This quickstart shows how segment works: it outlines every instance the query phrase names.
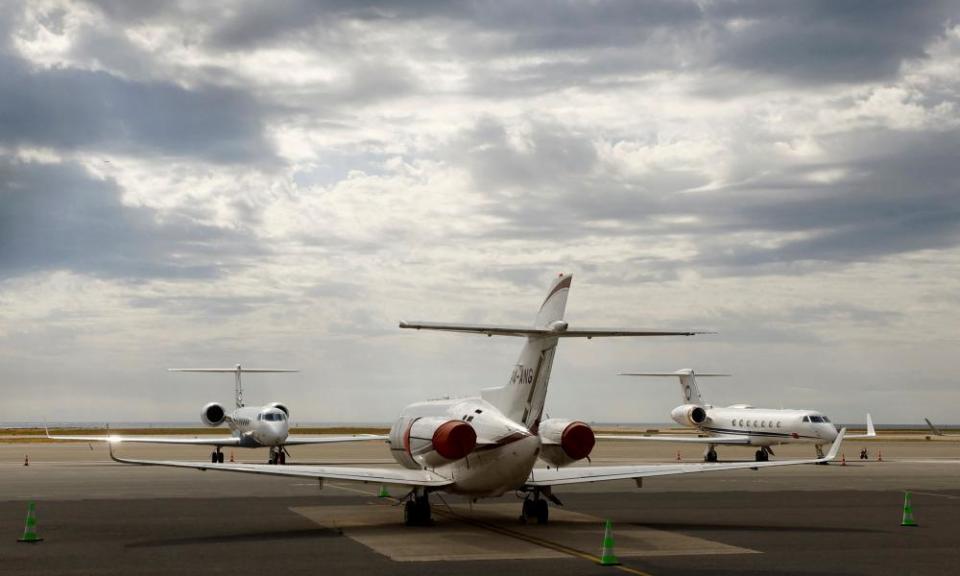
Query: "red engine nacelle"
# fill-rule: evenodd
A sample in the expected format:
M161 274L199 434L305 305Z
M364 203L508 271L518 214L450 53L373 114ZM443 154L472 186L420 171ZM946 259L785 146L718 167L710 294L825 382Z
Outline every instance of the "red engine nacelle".
M391 430L390 442L393 456L406 467L419 468L423 466L432 467L463 458L472 453L476 446L477 438L476 432L470 424L461 420L450 420L440 417L424 417L410 420L402 419ZM402 446L402 450L396 449Z
M539 432L542 442L541 458L550 465L558 467L570 464L589 456L595 445L595 436L591 427L584 422L561 419L550 419L540 423Z

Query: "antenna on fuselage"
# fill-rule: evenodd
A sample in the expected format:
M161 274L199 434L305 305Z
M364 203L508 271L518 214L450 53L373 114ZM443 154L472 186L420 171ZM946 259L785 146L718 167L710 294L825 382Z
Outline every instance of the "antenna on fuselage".
M240 408L244 407L243 396L242 381L241 377L242 373L287 373L300 372L296 369L257 369L243 368L239 363L233 368L171 368L167 371L174 372L188 372L211 373L235 373L235 398L236 408Z

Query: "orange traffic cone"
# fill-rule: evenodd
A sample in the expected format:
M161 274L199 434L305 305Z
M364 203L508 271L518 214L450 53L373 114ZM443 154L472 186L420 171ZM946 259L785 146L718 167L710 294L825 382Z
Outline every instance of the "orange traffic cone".
M29 466L29 459L28 455L25 454L24 466Z
M882 455L882 451L878 449L878 455L877 460L878 462L882 462L883 460Z
M841 466L846 466L845 453L842 453L841 460Z
M231 449L229 460L231 463L235 462L234 458L234 454L232 450Z
M676 461L681 461L681 456L679 450L678 450L676 454Z

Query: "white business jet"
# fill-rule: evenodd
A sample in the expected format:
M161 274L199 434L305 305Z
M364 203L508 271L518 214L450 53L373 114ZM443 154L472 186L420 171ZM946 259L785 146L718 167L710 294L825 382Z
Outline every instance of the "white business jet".
M297 465L279 467L251 464L212 464L184 461L161 461L122 459L110 452L115 461L135 464L301 477L319 480L333 480L405 486L408 490L403 511L408 526L431 523L430 492L444 491L477 499L512 492L525 494L521 519L548 522L548 500L560 504L552 491L557 486L610 480L633 479L639 484L644 477L819 462L815 459L760 463L627 465L623 466L566 466L588 457L595 443L593 430L584 422L561 418L541 419L554 357L560 338L620 336L690 336L694 331L626 330L576 328L568 326L563 318L572 277L562 275L553 282L532 326L505 326L416 322L400 322L402 328L523 337L524 346L505 386L483 389L479 397L427 401L406 406L391 429L389 443L392 456L403 468L381 468ZM843 431L831 449L826 461L837 455ZM551 467L533 468L540 457Z
M285 447L295 445L335 443L387 439L386 435L331 435L315 436L289 435L289 410L286 405L277 402L255 407L244 406L241 374L247 373L286 373L298 371L286 369L257 369L243 368L238 364L233 368L203 368L169 369L172 372L231 373L235 374L235 409L229 413L224 406L216 402L210 402L201 408L201 419L204 424L214 427L226 424L231 432L231 436L192 438L153 436L123 436L119 435L95 436L63 436L46 434L49 439L61 440L100 441L114 443L147 443L215 446L215 451L211 453L211 463L224 463L223 447L261 448L266 447L270 449L269 464L285 464L288 453Z
M717 407L704 403L696 382L696 377L730 376L726 374L696 374L690 369L682 369L675 372L661 373L622 373L623 376L678 377L684 403L671 411L671 418L679 424L695 428L706 436L676 436L664 435L642 436L620 435L599 435L600 439L693 443L706 445L704 462L717 462L716 445L758 446L754 459L759 462L766 462L773 453L772 446L786 444L814 444L818 458L823 458L822 446L833 443L839 431L824 414L811 410L783 409L764 409L745 404ZM876 436L871 416L866 414L867 433L858 435L846 435L846 439L857 438L871 438Z

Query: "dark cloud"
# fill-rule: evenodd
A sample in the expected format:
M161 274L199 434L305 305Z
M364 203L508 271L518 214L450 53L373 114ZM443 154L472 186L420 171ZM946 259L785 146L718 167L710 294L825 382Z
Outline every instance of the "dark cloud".
M252 239L239 233L201 224L176 214L161 215L149 208L125 206L121 201L121 189L112 181L93 178L81 167L73 163L45 164L0 160L0 278L21 275L30 272L61 269L99 276L132 279L158 277L181 278L211 278L243 258L252 258L262 252Z
M0 141L8 146L31 145L59 148L78 148L130 153L199 157L216 162L268 162L274 155L263 137L262 114L255 101L241 91L209 86L187 89L169 82L134 82L106 73L65 68L31 69L19 58L0 54L0 75L4 80L0 85Z
M821 0L803 2L754 0L710 3L706 9L715 37L714 62L724 67L761 73L807 83L832 82L853 83L893 77L904 60L924 57L926 48L935 37L943 34L949 22L960 14L957 3L948 1L905 3L896 1L848 0L841 1ZM743 27L728 27L733 22L743 22Z

